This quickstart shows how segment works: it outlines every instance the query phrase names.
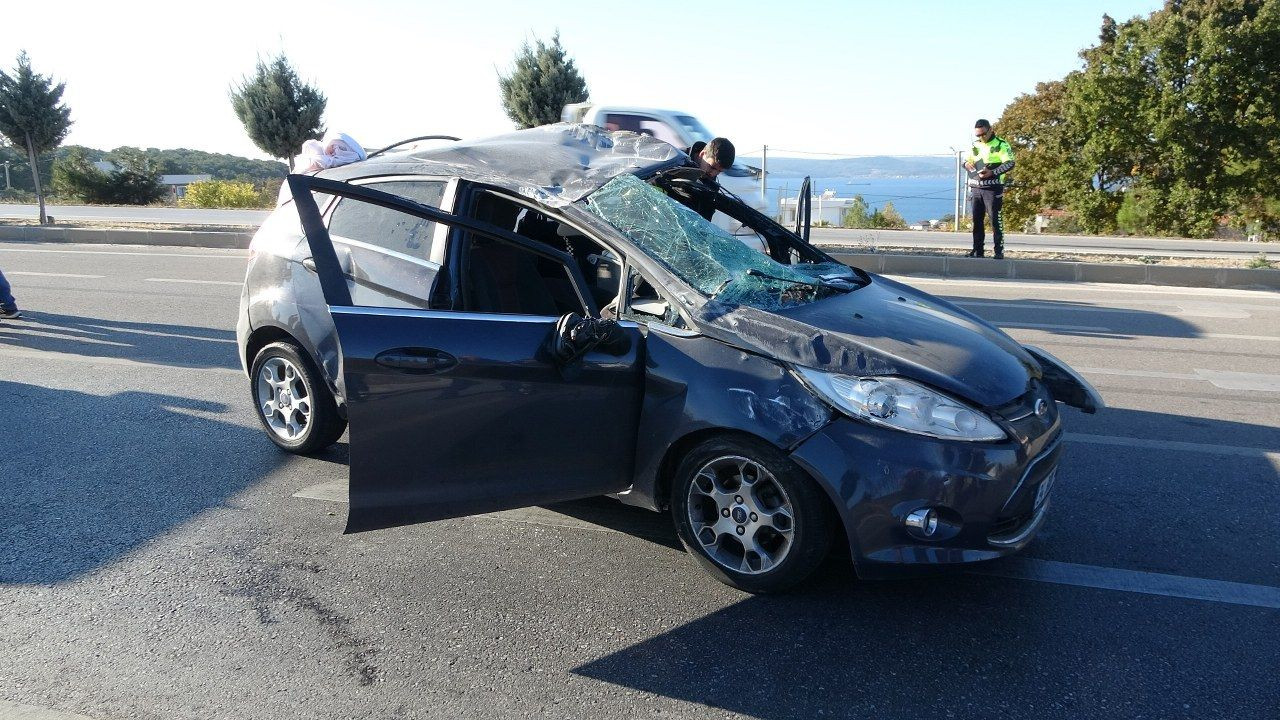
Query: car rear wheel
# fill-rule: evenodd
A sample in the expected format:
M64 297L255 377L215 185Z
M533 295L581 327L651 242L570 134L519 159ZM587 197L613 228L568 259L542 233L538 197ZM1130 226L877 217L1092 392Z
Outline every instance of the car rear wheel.
M308 454L332 445L345 431L346 421L339 415L335 400L313 365L293 343L277 342L263 347L255 357L251 370L251 390L258 416L271 440L279 447L291 453Z
M681 462L672 486L671 509L682 544L710 573L733 587L752 593L769 593L787 589L808 578L824 559L831 547L834 519L827 498L809 477L782 452L764 442L734 438L716 438L696 446Z

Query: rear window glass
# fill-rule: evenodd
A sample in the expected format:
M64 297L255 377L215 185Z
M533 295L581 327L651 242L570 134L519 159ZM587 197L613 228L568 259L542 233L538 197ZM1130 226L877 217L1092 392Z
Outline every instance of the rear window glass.
M338 204L331 216L329 231L335 241L352 240L423 260L430 260L431 242L436 222L345 197ZM438 207L442 201L446 183L442 181L395 181L380 183L371 183L367 187L397 195L431 207Z

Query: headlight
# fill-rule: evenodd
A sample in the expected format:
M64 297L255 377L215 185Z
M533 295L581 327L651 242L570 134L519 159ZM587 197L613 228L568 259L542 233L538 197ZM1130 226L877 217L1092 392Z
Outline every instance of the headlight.
M974 441L992 441L1006 438L1004 431L983 413L945 395L908 380L890 377L853 377L797 367L796 371L816 393L830 404L851 416L874 424L914 433L944 438Z

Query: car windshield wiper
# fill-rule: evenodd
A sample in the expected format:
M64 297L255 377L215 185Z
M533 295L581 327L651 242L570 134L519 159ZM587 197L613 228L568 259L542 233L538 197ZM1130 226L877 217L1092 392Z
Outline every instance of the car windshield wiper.
M814 282L809 282L780 277L768 274L752 267L745 272L749 276L760 277L798 285L804 285L816 289L818 283Z

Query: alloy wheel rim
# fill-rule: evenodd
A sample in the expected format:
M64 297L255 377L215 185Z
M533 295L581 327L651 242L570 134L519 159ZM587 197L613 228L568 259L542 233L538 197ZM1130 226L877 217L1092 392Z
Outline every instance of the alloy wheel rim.
M273 357L264 362L259 372L256 383L257 399L260 413L276 436L287 441L297 441L310 427L313 408L307 386L298 367L290 361L281 357Z
M739 573L754 575L769 572L783 562L791 550L795 530L794 511L788 494L774 476L758 462L739 456L726 456L711 460L700 469L690 484L688 496L688 514L695 539L710 558L720 566Z

